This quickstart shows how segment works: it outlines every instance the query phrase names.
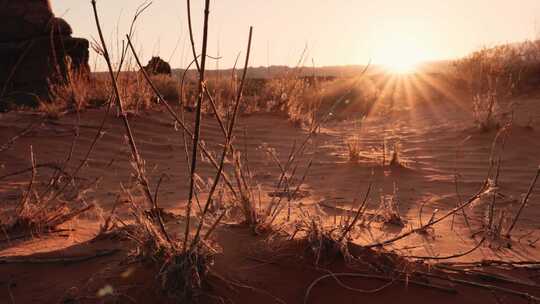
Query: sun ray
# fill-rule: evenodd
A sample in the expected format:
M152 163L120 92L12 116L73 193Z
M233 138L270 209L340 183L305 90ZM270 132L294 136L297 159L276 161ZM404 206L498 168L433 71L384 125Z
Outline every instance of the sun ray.
M450 101L455 105L465 110L465 108L462 100L460 100L459 96L449 88L444 85L449 86L449 83L443 84L443 80L438 80L431 76L427 75L419 75L419 80L425 85L430 87L434 92L441 93L445 99ZM432 97L431 100L436 99Z

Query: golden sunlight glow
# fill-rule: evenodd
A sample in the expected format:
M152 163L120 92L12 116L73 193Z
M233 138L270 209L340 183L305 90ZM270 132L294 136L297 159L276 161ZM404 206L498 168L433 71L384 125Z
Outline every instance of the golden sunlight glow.
M382 54L381 59L384 67L389 70L389 72L397 74L402 74L413 73L416 69L419 63L420 63L426 59L420 50L415 49L410 45L404 44L406 45L396 45L388 46L388 49Z
M407 74L415 72L419 64L433 57L430 48L426 47L417 36L411 35L409 30L402 32L394 30L399 27L396 26L392 32L383 39L377 39L373 55L375 61L380 64L391 73L396 74Z
M391 73L398 74L407 74L415 72L416 66L417 66L417 62L409 62L405 60L401 60L393 62L390 63L386 63L385 66Z

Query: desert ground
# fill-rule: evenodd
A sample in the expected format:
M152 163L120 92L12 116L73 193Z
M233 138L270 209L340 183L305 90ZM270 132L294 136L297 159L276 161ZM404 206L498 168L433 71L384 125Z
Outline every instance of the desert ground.
M474 127L468 103L449 100L433 100L419 103L402 101L392 104L393 110L371 115L362 120L330 120L321 125L295 163L298 173L289 181L297 196L287 202L291 212L281 211L279 229L292 234L292 223L303 217L302 211L321 218L326 225L337 225L357 209L368 188L372 184L362 225L351 237L351 252L359 251L354 267L339 258L316 265L301 241L287 242L264 233L255 233L245 226L237 206L231 206L216 231L214 276L208 283L209 295L202 301L232 301L236 303L250 303L254 301L296 303L326 303L331 300L350 304L362 301L384 303L398 297L407 303L431 303L436 300L445 303L528 303L539 295L537 268L521 268L519 262L536 261L540 259L537 204L540 189L535 190L510 240L501 236L482 241L482 227L493 196L487 193L465 208L468 226L461 212L421 233L415 233L396 242L367 250L364 246L383 241L424 224L431 218L446 213L478 190L487 176L497 131L483 132ZM85 158L103 119L107 116L101 135L84 165L70 183L63 198L76 208L92 205L93 209L51 231L27 235L5 234L0 244L1 298L14 303L131 303L147 303L157 298L167 301L153 277L152 266L130 258L136 246L120 233L102 233L99 229L114 207L119 229L133 222L129 206L131 199L141 201L143 197L126 198L126 190L134 187L133 165L120 120L114 113L102 108L67 114L53 119L36 112L16 111L2 114L0 141L6 143L0 155L2 211L5 219L15 211L32 175L31 150L35 163L35 195L47 187L53 175L60 174L60 186ZM166 227L175 235L181 236L185 222L188 187L187 166L182 133L164 110L153 109L128 116L152 186L159 184L159 206L165 210ZM236 145L247 161L259 204L267 204L280 193L276 185L293 146L302 142L310 132L290 122L285 114L275 113L241 114L237 127ZM507 134L500 167L498 188L493 207L497 213L515 214L540 162L540 113L537 94L515 99L514 121ZM364 259L388 259L378 251L391 253L396 265L437 274L437 262L470 263L495 260L510 263L505 267L486 266L477 269L473 264L452 272L451 276L528 293L530 297L469 286L434 278L415 278L414 270L405 282L397 281L378 292L359 292L354 289L369 290L389 283L383 279L353 277L327 278L311 290L308 299L306 293L313 280L331 272L377 274ZM222 131L211 114L204 115L201 133L209 149L216 150L223 141ZM381 211L381 201L389 197L395 202L400 223L386 221ZM201 183L213 177L215 170L207 160L202 162L199 172ZM347 143L353 142L360 150L352 161ZM399 164L390 164L394 149L399 149ZM192 114L187 112L186 124L192 124ZM499 218L506 228L510 217ZM200 200L209 192L202 186Z

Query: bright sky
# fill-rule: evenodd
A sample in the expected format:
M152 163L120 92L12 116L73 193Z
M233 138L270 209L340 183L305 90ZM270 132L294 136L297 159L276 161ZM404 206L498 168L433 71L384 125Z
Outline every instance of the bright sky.
M254 36L251 66L282 65L295 65L306 44L308 49L309 66L312 58L317 66L363 64L371 60L375 63L396 65L427 60L447 59L462 56L479 47L536 38L540 30L540 0L534 0L320 0L211 0L209 54L222 56L220 68L230 68L233 64L237 53L245 49L249 26L254 25ZM185 0L154 0L152 5L141 17L137 25L136 45L146 63L151 55L158 55L170 61L173 67L183 67L189 60L190 53L187 28ZM98 8L107 39L116 43L110 47L116 48L117 29L121 40L125 36L133 15L141 0L98 0ZM90 0L51 0L56 15L62 16L73 26L76 37L97 38L97 33L92 14ZM202 8L204 0L192 0L192 11L197 40L197 49L201 48ZM210 68L216 68L215 62L210 62ZM91 65L97 62L92 54Z

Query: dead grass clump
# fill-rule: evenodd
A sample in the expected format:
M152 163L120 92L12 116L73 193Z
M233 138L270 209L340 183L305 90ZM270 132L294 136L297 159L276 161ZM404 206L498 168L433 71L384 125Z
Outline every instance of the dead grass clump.
M94 208L94 205L89 205L80 209L72 210L65 201L46 205L41 201L35 201L33 202L27 202L7 224L1 229L8 233L8 236L23 236L38 235L57 230L59 226Z
M179 240L174 240L168 241L168 236L164 234L159 225L158 220L149 216L145 209L141 207L141 202L135 202L130 192L127 193L130 198L130 208L135 222L126 233L128 237L134 241L137 245L134 255L138 260L149 262L154 265L159 266L157 277L160 280L163 291L170 297L178 300L182 303L195 301L202 293L203 283L210 270L213 263L213 257L216 252L206 241L194 242L185 247Z
M404 167L403 162L400 157L400 147L399 143L395 143L394 145L394 149L392 153L392 156L390 160L389 166L395 168L397 168Z
M208 79L206 85L209 91L212 92L217 104L223 107L228 107L232 106L231 101L235 100L238 80L235 72L233 75L222 75L219 77L213 77ZM245 88L243 94L248 95ZM247 86L250 82L248 79L246 84ZM247 104L244 104L243 107L247 107ZM247 112L241 109L240 112Z
M358 162L360 159L361 148L360 147L360 143L359 139L355 137L356 138L349 139L346 143L348 151L349 161L352 162Z
M66 108L75 109L79 111L84 107L85 107L88 101L91 97L92 91L89 85L89 76L86 70L76 70L72 68L72 65L68 57L66 61L66 79L59 83L50 83L49 88L52 102L57 103Z
M40 102L39 106L39 110L45 113L49 118L57 118L71 111L81 111L88 107L98 107L107 104L110 100L112 89L110 83L102 74L89 75L79 72L69 71L67 80L63 83L50 85L51 96L51 100ZM136 72L125 71L118 74L117 81L119 87L119 91L123 99L125 109L136 113L151 108L155 102L154 93L144 78L140 73ZM175 101L179 100L178 83L173 77L165 75L153 75L151 77L154 84L165 99Z
M460 60L454 62L456 78L463 82L471 96L472 104L472 112L475 123L481 131L487 131L499 129L505 123L503 120L510 110L504 110L508 105L509 99L524 89L520 86L524 81L524 73L530 69L533 65L540 66L540 59L532 59L533 57L524 55L531 51L527 44L522 44L518 45L504 45L491 48L483 48ZM535 54L540 54L539 50L534 48Z
M152 75L151 77L152 81L165 100L172 101L178 102L180 96L179 93L179 82L172 77L168 75Z
M50 100L40 102L38 109L46 114L49 118L57 118L68 112L75 111L80 111L89 106L101 106L108 102L110 98L111 88L109 84L100 77L95 75L91 75L85 70L77 70L73 68L68 57L66 64L66 75L64 80L60 82L49 82L49 90Z
M318 113L324 113L332 108L332 119L349 119L360 120L365 117L370 113L375 102L380 96L380 91L371 79L363 76L356 77L358 78L336 80L323 84L319 94L321 111ZM343 100L338 104L335 102L339 100Z
M41 113L44 113L47 118L50 119L54 120L58 119L67 113L67 107L65 104L53 102L53 103L41 101L40 99L38 109Z
M399 201L397 191L397 187L398 186L394 185L394 191L392 195L388 195L380 194L380 203L379 208L377 212L382 218L384 223L401 227L405 227L405 223L399 212Z
M138 72L123 72L118 75L118 80L117 80L119 92L122 99L125 110L136 112L142 111L150 108L154 100L154 93L142 75Z
M234 159L234 178L235 176L237 190L234 204L241 208L243 219L243 224L247 225L256 234L266 234L272 231L272 225L275 219L270 210L272 204L270 204L268 208L263 208L261 200L261 194L257 195L253 191L256 187L251 173L244 164L240 153L238 151L233 155Z
M202 295L203 282L208 275L214 262L213 253L206 247L204 246L197 249L171 256L167 261L159 275L161 279L162 287L167 292L170 297L181 299L195 299Z
M500 102L497 96L493 93L487 93L483 94L478 94L473 97L473 118L476 124L480 130L486 132L492 130L496 130L500 128L501 124L498 118L500 111Z
M144 200L136 201L130 191L126 191L127 197L129 197L131 213L135 222L128 236L138 244L135 256L141 260L149 262L160 267L157 275L164 291L167 295L178 300L191 302L201 294L202 284L213 262L213 256L216 251L207 243L205 239L200 241L194 239L192 243L184 243L178 240L171 239L160 226L159 221L161 219L149 215L145 207Z
M36 181L37 173L37 168L32 146L30 146L30 157L32 168L30 181L22 194L19 202L12 215L6 220L4 224L0 223L1 230L7 233L8 238L12 236L23 237L45 233L57 230L59 226L73 219L86 212L95 208L94 204L86 202L84 196L90 189L85 190L75 187L69 196L65 187L57 187L64 174L60 171L53 175L46 184L45 190L37 188L40 184ZM84 206L77 208L72 208L73 205Z
M245 114L261 112L282 112L287 114L290 121L296 126L310 129L312 125L329 111L332 110L331 119L356 119L366 116L370 111L375 101L379 95L379 91L372 80L367 78L363 79L358 78L352 79L322 80L318 81L315 77L311 78L302 76L302 68L295 68L270 79L262 79L252 78L246 80L243 96L244 101L240 107L239 112ZM238 80L235 71L233 74L210 78L206 81L205 86L214 97L215 106L222 115L229 112L236 93ZM197 98L197 81L186 77L182 82L181 89L182 99L186 101L186 106L192 109L194 105L191 101ZM202 109L203 113L213 113L214 109L207 102Z
M503 247L506 248L511 248L512 246L510 239L505 233L507 228L511 221L511 214L509 210L499 210L494 213L492 221L491 226L485 226L486 231L484 233L486 238L491 242L490 247L494 247L492 246L495 245L499 248Z
M348 243L348 239L344 237L344 227L336 226L325 226L321 217L314 217L301 221L298 231L305 233L305 239L308 245L308 247L314 255L316 266L322 261L333 258L339 255L346 260L350 260L351 256L349 252Z
M350 79L341 79L323 82L314 87L310 82L303 79L299 79L292 82L288 80L283 87L278 87L279 97L274 93L274 100L280 100L280 109L284 111L289 115L289 119L294 122L300 122L308 126L312 125L315 121L319 120L329 112L330 116L325 118L338 120L351 119L360 119L368 115L379 96L379 91L370 79L361 77Z
M394 253L384 250L373 250L372 247L354 244L352 234L355 229L355 227L363 216L367 207L368 198L371 192L372 184L370 184L362 202L354 213L354 216L348 216L345 220L338 223L325 223L322 216L314 216L306 211L302 210L302 215L296 226L297 227L291 237L292 240L296 235L302 235L300 239L307 243L307 247L314 256L315 265L319 265L323 261L333 262L337 258L341 258L351 266L367 266L372 270L388 275L389 274L403 273L412 267L412 263Z

